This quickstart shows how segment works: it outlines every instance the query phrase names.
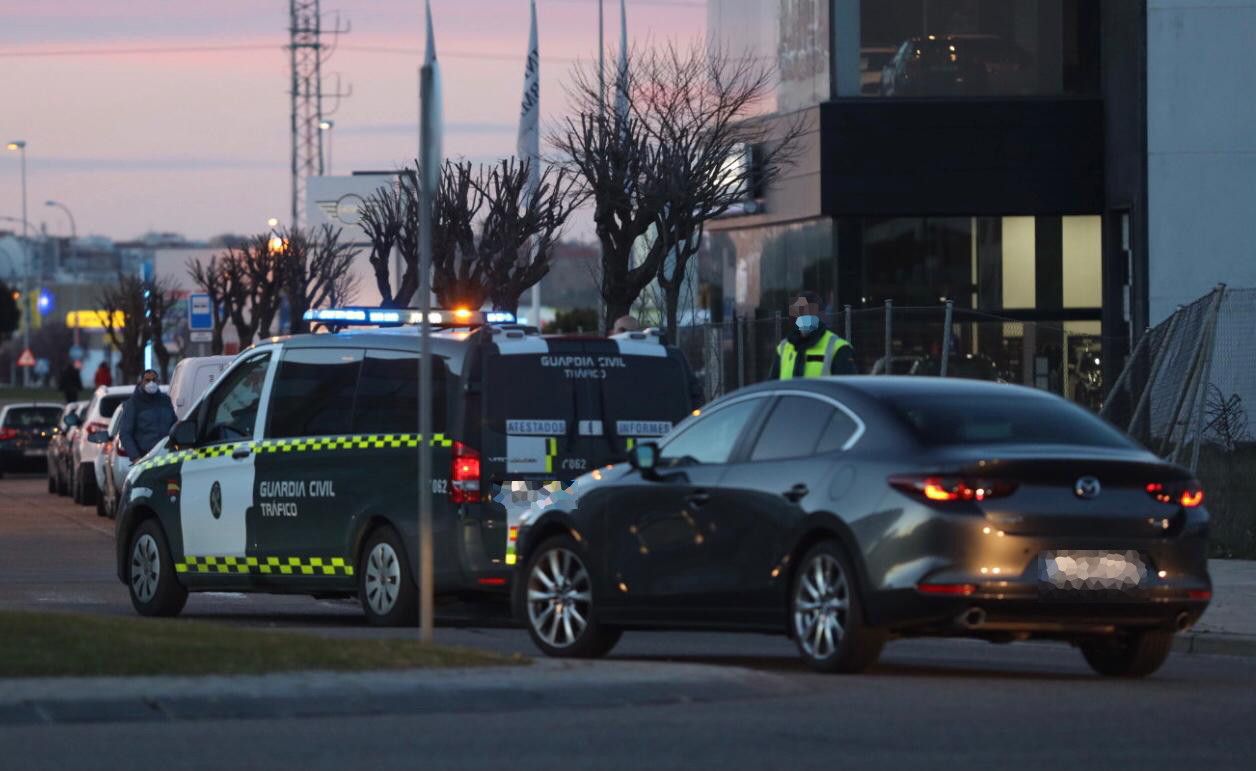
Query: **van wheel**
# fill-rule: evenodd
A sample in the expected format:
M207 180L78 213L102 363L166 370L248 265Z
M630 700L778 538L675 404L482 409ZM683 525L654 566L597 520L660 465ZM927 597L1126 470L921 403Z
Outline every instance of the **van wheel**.
M790 611L791 631L803 660L814 670L829 673L855 673L868 669L877 659L886 639L885 631L865 625L861 598L851 562L837 541L824 541L811 548L800 562L793 580Z
M1127 632L1124 636L1082 642L1079 646L1086 661L1097 674L1110 677L1140 678L1150 675L1159 669L1167 659L1171 651L1174 635L1173 631L1156 629L1133 632Z
M412 626L418 621L417 590L405 554L405 548L398 534L389 526L375 529L366 540L357 562L360 601L369 622L377 626Z
M174 565L163 530L156 519L148 519L142 523L133 536L131 542L127 581L132 605L139 614L146 616L174 616L179 614L186 604L188 593L185 587L178 582Z
M593 577L582 556L580 547L569 535L551 537L539 545L527 563L524 586L520 588L528 631L535 645L548 656L570 658L593 658L605 656L621 638L621 630L604 626L598 622L593 589Z

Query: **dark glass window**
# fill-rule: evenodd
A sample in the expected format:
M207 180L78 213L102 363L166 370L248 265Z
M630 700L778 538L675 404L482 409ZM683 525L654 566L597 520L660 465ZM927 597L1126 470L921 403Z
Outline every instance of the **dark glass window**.
M204 430L201 438L206 442L233 441L252 438L256 422L270 357L268 352L253 357L235 368L227 379L221 381L208 398L206 405Z
M666 443L660 452L660 465L667 466L682 465L686 463L719 464L727 461L748 421L763 399L749 399L716 410L702 416Z
M101 399L100 404L100 413L103 418L110 418L118 407L130 398L126 395L115 395L113 396L106 396Z
M354 401L362 359L362 351L353 349L296 349L284 352L275 381L270 401L268 437L277 438L347 434L351 432Z
M417 433L419 420L418 411L418 359L416 355L397 351L378 350L367 352L363 361L352 422L354 434L389 433ZM446 394L447 373L444 360L438 358L433 361L433 433L444 433L447 424L446 415L448 409Z
M828 423L834 408L821 400L800 396L785 396L778 401L759 436L751 455L751 461L761 461L800 457L812 454L817 442Z
M905 395L887 398L895 412L923 443L934 446L1008 444L1049 445L1074 445L1127 448L1137 446L1119 431L1082 408L1067 402L1038 396L1016 394L1009 389L1009 393L997 399L976 400L970 395L937 396Z
M815 449L816 454L828 453L842 449L850 438L854 435L858 428L857 423L845 413L840 410L834 410L828 423L821 435Z
M26 408L11 408L6 414L4 422L5 427L42 428L55 426L60 415L60 408L52 407L28 407Z

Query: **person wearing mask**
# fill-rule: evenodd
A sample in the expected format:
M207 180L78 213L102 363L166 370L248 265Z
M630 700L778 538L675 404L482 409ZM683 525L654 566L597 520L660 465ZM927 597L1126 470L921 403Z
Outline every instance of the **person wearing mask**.
M106 386L112 386L112 377L108 363L103 360L97 368L94 375L94 383L95 387Z
M850 343L827 328L820 314L822 309L819 296L815 292L801 291L788 308L794 324L784 339L778 344L770 378L785 380L795 378L821 377L831 375L854 375L856 371L852 347Z
M77 400L82 386L80 372L75 362L70 361L63 370L59 377L58 388L63 395L67 404Z
M168 435L176 420L176 414L169 396L160 390L158 373L151 369L145 371L132 396L119 408L124 411L120 419L119 438L123 447L133 462L144 456Z

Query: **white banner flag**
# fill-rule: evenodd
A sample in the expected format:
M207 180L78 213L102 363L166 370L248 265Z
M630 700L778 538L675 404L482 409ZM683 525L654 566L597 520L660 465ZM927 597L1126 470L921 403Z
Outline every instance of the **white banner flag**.
M540 93L539 72L539 57L536 6L535 0L531 0L530 7L531 16L529 42L525 68L516 154L520 162L530 162L529 189L534 190L539 182L540 170L539 131L539 97Z
M628 41L625 0L620 0L621 34L619 57L616 79L616 101L615 108L621 122L626 121L629 112Z
M424 66L431 68L430 118L431 136L420 135L420 157L423 157L423 144L427 143L430 150L428 157L434 159L433 168L421 170L428 190L433 192L438 188L440 167L443 162L442 139L442 100L439 68L436 51L430 1L425 2L426 14L426 45ZM420 105L421 110L425 109L425 105Z

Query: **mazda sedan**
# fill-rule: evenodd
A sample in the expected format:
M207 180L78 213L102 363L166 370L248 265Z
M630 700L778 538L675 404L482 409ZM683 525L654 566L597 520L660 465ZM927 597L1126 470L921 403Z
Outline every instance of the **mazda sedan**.
M674 628L774 632L791 636L805 662L820 671L855 672L872 665L888 639L921 636L965 636L997 642L1051 638L1075 644L1095 671L1110 676L1146 676L1165 662L1175 633L1196 623L1212 596L1206 561L1207 516L1199 483L1181 467L1164 462L1097 417L1058 396L1012 385L940 379L882 376L770 382L725 396L679 424L661 442L637 444L628 463L597 470L539 501L523 515L510 540L519 565L514 592L515 611L542 652L555 657L586 657L607 654L624 630Z

